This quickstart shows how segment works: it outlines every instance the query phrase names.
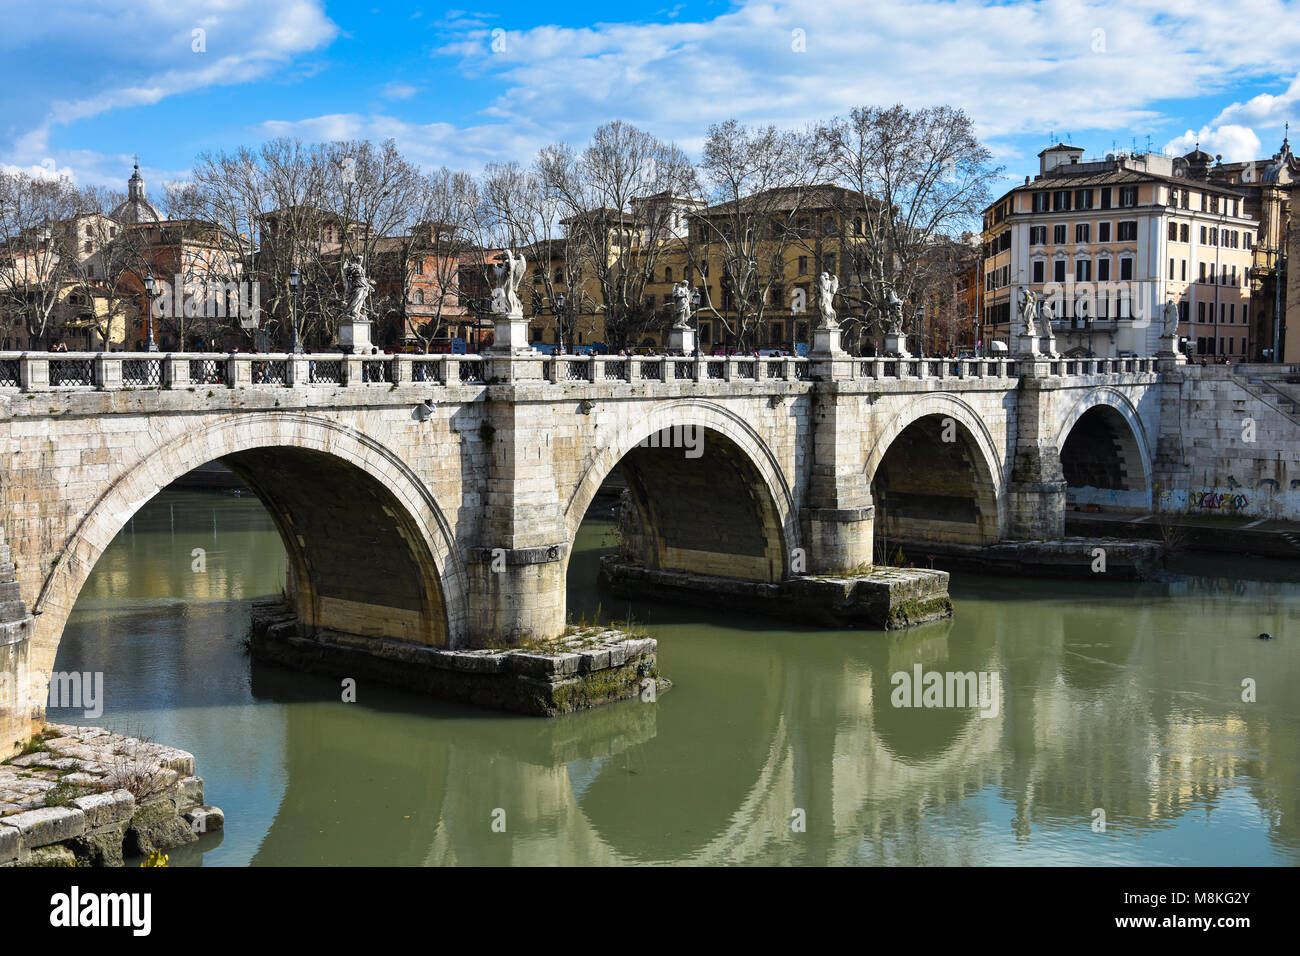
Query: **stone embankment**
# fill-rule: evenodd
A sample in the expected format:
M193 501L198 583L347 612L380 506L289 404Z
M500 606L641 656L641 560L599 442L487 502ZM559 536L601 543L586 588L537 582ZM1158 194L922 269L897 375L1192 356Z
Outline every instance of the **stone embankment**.
M24 748L24 753L0 765L0 866L122 866L126 857L145 856L195 842L201 834L225 828L221 810L204 804L203 781L195 775L195 758L187 752L95 728L81 728L51 723Z

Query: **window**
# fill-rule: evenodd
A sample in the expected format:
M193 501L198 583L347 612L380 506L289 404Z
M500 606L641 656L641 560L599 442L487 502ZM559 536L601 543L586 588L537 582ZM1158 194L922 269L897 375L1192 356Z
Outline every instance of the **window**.
M1047 230L1047 226L1030 226L1030 245L1042 245L1046 244Z
M1209 263L1209 273L1208 282L1211 284L1215 284L1216 280L1216 275L1217 263Z
M1183 259L1181 262L1181 266L1180 279L1185 282L1187 278L1187 260Z
M1071 193L1067 190L1062 190L1054 193L1053 198L1053 211L1069 211L1071 207Z
M419 305L424 305L424 295L423 290L415 289L413 295L413 303Z
M1219 237L1217 228L1211 227L1209 230L1209 245L1219 245Z
M1207 270L1206 263L1202 261L1199 265L1199 282L1206 283Z
M1168 241L1178 241L1178 224L1171 221L1168 226Z
M553 280L555 284L564 284L564 275L562 267L557 267L554 271L553 276Z
M1054 236L1053 240L1056 245L1064 245L1067 241L1067 224L1058 224L1054 226Z
M93 278L95 269L93 264L87 265L86 270L88 278Z
M808 256L798 256L798 274L803 275L808 274Z
M1076 243L1086 243L1090 242L1090 224L1086 223L1077 223L1075 230L1075 239Z
M1174 258L1169 258L1169 277L1172 279L1175 273L1175 262Z
M1179 230L1179 241L1183 243L1189 242L1189 226L1186 224L1181 224Z
M1133 279L1133 258L1129 257L1122 257L1120 260L1120 280L1127 281Z
M1107 258L1098 259L1098 281L1109 281L1111 277L1111 260Z
M1229 304L1228 320L1229 324L1235 324L1235 304Z
M1045 212L1049 210L1050 193L1043 191L1033 193L1032 202L1032 212Z
M1206 320L1206 302L1199 302L1197 311L1198 317L1198 322L1203 324Z
M1138 190L1136 186L1129 186L1127 187L1120 187L1119 205L1123 207L1137 206L1138 196Z
M1117 226L1117 239L1120 241L1136 241L1137 237L1137 227L1138 225L1136 221L1120 221Z
M1112 189L1109 187L1105 187L1100 190L1100 208L1105 209L1111 208L1112 204Z
M1066 263L1064 259L1054 261L1054 281L1059 283L1065 281L1066 277Z
M1111 242L1111 222L1102 222L1097 225L1099 225L1098 242Z
M1091 281L1091 261L1087 259L1079 259L1075 261L1076 271L1075 277L1077 282L1087 282Z
M1216 196L1210 196L1210 212L1215 213L1219 212L1220 197Z
M1044 260L1035 260L1032 265L1032 281L1035 283L1043 283L1045 280L1045 266L1046 264Z
M1089 189L1083 190L1076 190L1074 196L1074 201L1075 209L1091 209L1093 205L1092 198L1093 192Z
M824 271L834 274L836 270L836 256L832 253L824 256Z
M664 283L673 283L673 275L671 267L666 267L664 275Z
M1207 243L1207 238L1208 232L1206 226L1202 225L1200 228L1200 243L1203 245Z

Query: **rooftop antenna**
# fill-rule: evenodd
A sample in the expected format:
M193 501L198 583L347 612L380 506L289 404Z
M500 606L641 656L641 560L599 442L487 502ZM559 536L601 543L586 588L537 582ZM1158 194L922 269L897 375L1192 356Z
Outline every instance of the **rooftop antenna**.
M1148 134L1146 137L1146 152L1150 154L1151 148L1151 136Z

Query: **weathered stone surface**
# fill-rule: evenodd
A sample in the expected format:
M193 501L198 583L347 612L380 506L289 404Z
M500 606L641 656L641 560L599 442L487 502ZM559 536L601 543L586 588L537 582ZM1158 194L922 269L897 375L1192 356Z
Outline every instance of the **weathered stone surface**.
M219 808L208 806L198 806L187 811L182 815L192 832L199 835L224 830L224 814Z
M129 856L146 856L157 851L162 851L195 842L197 837L183 819L179 817L170 801L160 801L139 808L128 823L124 843L124 853Z
M110 792L86 795L73 800L72 805L83 812L88 827L95 828L128 821L133 817L136 808L134 798L127 790L118 790Z
M21 858L25 855L25 844L21 830L0 821L0 864L12 862Z
M204 791L202 779L196 776L190 776L180 779L179 784L179 794L177 802L177 809L182 811L202 805L204 801Z
M20 831L26 846L30 849L70 839L80 835L85 829L86 819L82 810L72 807L44 807L5 817L3 823Z
M91 830L68 842L67 847L81 864L100 867L121 867L124 862L124 844L127 825L126 821L116 823Z

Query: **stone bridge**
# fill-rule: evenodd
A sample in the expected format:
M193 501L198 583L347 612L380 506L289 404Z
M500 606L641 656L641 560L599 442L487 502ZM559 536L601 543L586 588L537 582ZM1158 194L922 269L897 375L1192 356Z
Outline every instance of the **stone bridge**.
M640 516L640 558L649 567L769 582L870 564L874 537L973 544L1061 538L1069 489L1108 489L1117 506L1148 511L1155 487L1181 480L1161 473L1161 460L1178 463L1168 435L1189 370L1174 359L888 359L826 354L809 358L555 357L505 351L475 356L0 354L0 440L5 538L15 566L1 596L9 617L0 666L9 688L0 718L0 751L6 751L43 718L44 700L27 700L23 687L52 670L64 623L98 558L136 511L167 484L206 462L220 461L237 473L264 503L287 548L291 597L301 627L445 648L491 647L551 637L564 631L567 566L574 537L602 482L619 468Z

